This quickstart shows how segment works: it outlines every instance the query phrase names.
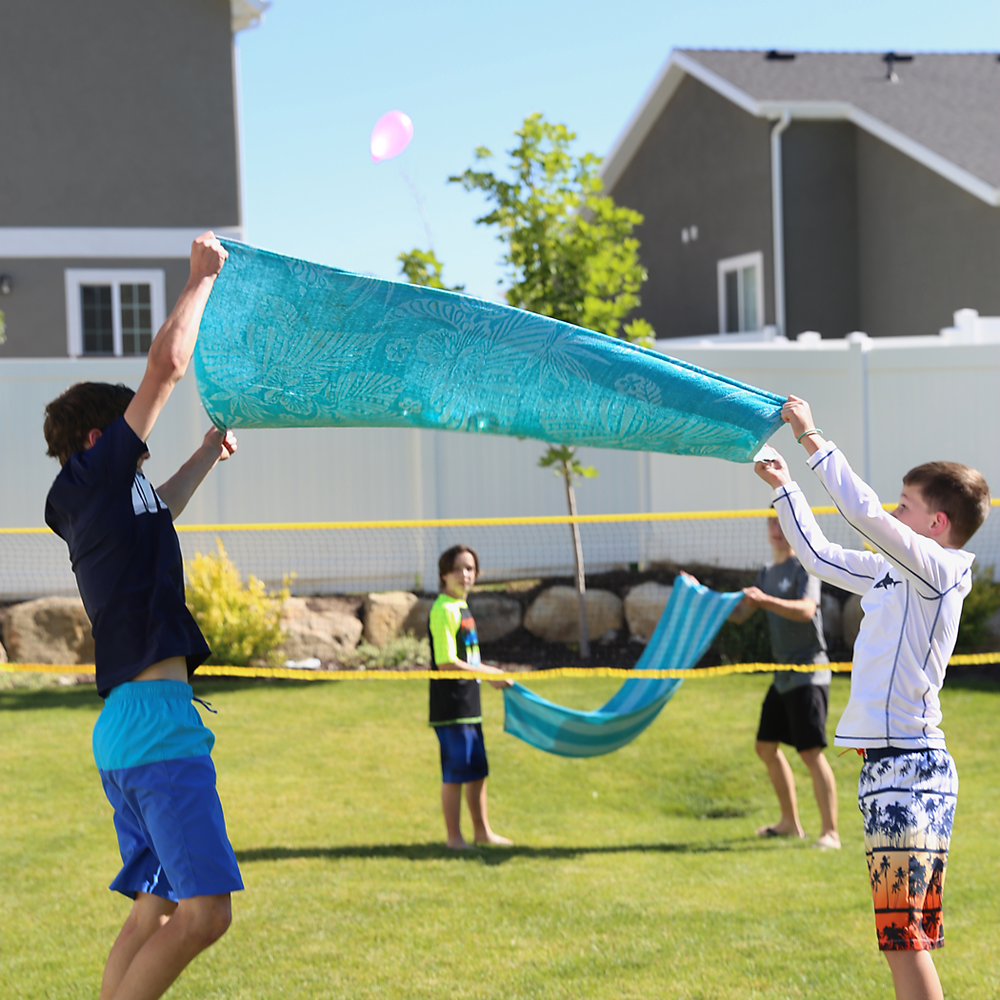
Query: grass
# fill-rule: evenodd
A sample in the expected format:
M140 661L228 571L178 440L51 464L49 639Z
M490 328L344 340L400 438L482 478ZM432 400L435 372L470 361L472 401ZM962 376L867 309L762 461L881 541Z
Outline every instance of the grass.
M195 692L213 703L220 791L248 890L235 898L231 933L196 961L167 995L176 1000L219 998L503 998L860 998L892 996L888 971L876 948L855 791L859 757L830 755L839 786L844 850L824 853L796 843L756 840L752 829L776 817L773 795L751 745L766 677L688 681L646 734L616 754L583 762L544 755L503 734L500 693L484 688L491 820L517 847L453 854L443 849L436 742L426 725L426 685L415 682L285 683L203 682ZM1 691L0 780L0 996L6 998L94 998L106 952L129 904L105 888L119 867L110 814L90 757L90 733L100 704L92 688ZM1000 827L1000 689L968 682L943 691L946 724L962 783L946 895L946 948L936 957L948 998L978 1000L1000 994L1000 955L994 945L1000 907L996 830ZM539 681L541 693L565 703L593 707L610 695L613 681ZM804 769L795 761L804 825L815 834L819 823ZM849 685L836 678L830 701L833 720L843 708Z

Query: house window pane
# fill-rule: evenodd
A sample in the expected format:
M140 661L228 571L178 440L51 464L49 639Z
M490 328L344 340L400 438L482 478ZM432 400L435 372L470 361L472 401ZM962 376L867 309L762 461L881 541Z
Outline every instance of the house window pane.
M80 285L81 300L83 343L83 354L113 354L114 348L112 305L112 290L110 285Z
M150 286L146 284L121 284L120 289L122 337L122 350L124 355L146 354L150 347L152 336L152 325L150 295Z
M757 269L755 264L741 269L740 279L742 287L741 292L742 303L741 330L755 330L760 329L757 296Z
M740 331L739 314L738 272L734 270L725 273L725 328L722 332L728 333Z

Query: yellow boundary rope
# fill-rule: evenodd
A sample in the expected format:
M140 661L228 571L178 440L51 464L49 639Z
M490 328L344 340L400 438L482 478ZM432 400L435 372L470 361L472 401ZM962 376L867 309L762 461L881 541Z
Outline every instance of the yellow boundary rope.
M623 514L527 516L523 517L469 518L326 522L292 522L185 525L174 526L179 533L239 531L280 531L430 528L466 526L519 526L542 525L651 522L774 517L776 512L771 508L691 512L629 513ZM0 535L29 534L51 534L49 527L30 528L0 528ZM822 515L839 513L834 505L812 507L813 514ZM882 504L883 508L892 511L896 504ZM992 506L1000 506L1000 498L991 500Z
M717 511L579 515L573 516L565 515L483 518L467 518L379 521L313 522L176 525L178 533L234 531L346 530L471 526L514 526L652 522L774 517L773 508L758 509L740 509ZM44 534L52 532L48 527L33 528L0 528L0 534ZM835 514L838 510L833 506L812 507L814 514ZM884 505L887 509L893 509L895 505Z
M568 667L491 675L486 679L543 680L562 677L581 678L609 678L651 680L666 679L694 679L785 670L811 672L817 669L817 665L794 665L755 662L682 670L636 670L605 667ZM242 678L290 679L313 681L422 680L469 679L469 673L460 671L403 670L311 670L302 668L219 666L206 665L198 669L197 677L216 676ZM38 664L0 663L0 672L29 672L94 675L93 664ZM971 665L1000 663L1000 653L954 655L948 665ZM838 662L819 667L839 673L851 672L851 662Z

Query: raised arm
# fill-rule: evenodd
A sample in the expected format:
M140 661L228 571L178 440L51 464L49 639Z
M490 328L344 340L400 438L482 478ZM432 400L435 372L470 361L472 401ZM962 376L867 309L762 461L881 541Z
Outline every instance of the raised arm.
M956 585L967 568L945 557L945 551L937 541L919 534L884 509L876 492L854 473L842 452L816 432L809 433L809 429L815 427L808 403L792 395L783 407L782 414L807 450L810 468L815 472L845 519L872 547L911 580L939 594Z
M206 435L202 445L180 469L172 477L157 488L157 494L170 510L172 518L176 520L187 504L196 489L218 462L227 459L237 448L236 438L232 431L223 432L212 427Z
M784 535L807 572L831 584L855 593L864 594L873 584L882 558L874 553L847 549L829 541L822 532L802 491L791 478L785 460L779 455L776 459L756 463L755 472L774 488L773 504Z
M137 391L125 412L125 421L143 442L147 439L173 388L184 374L193 353L202 315L214 282L228 255L213 233L207 232L196 239L192 245L190 261L190 277L171 313L153 340L148 353L146 371Z

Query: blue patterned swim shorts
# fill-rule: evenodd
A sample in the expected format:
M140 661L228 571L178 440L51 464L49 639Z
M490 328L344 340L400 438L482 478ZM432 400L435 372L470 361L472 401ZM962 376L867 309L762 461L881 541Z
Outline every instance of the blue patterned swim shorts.
M951 756L944 750L890 751L891 756L869 751L859 779L859 806L864 818L866 854L874 903L879 950L930 950L943 946L942 896L958 788L957 774Z

